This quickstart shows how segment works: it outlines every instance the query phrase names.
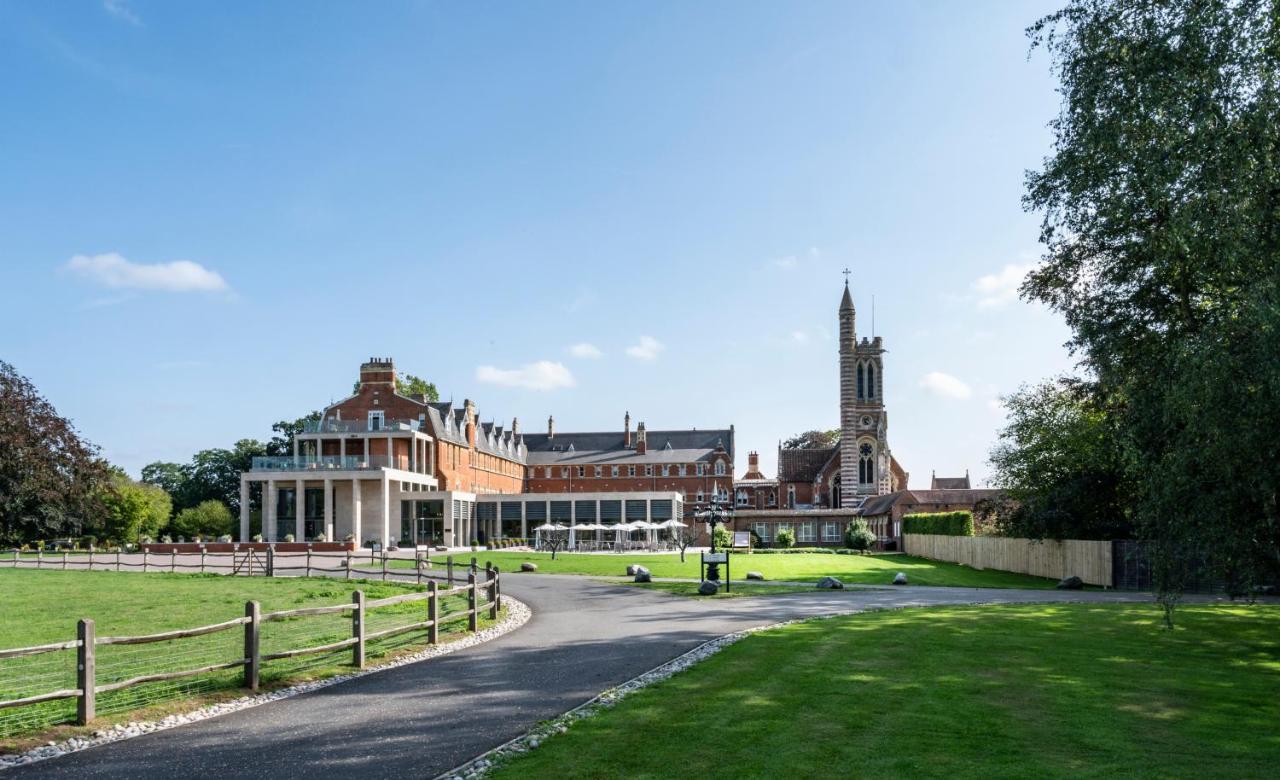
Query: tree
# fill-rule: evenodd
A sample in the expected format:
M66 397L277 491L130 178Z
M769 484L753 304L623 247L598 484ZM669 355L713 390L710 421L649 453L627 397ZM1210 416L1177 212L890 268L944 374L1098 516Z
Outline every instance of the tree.
M836 446L840 437L840 428L823 431L819 430L809 430L786 439L783 443L783 449L824 449Z
M134 542L143 537L155 537L170 520L172 504L168 493L158 485L132 481L122 470L113 468L110 481L103 489L102 503L104 510L101 523L94 530L100 530L105 539L121 544Z
M215 537L232 533L233 515L224 503L216 500L206 500L193 507L182 510L174 518L170 527L170 532L191 540L198 535L206 537Z
M720 550L724 550L732 548L733 542L733 532L723 525L716 525L712 534L716 547Z
M693 529L687 526L683 526L673 529L672 537L674 542L679 550L681 563L685 562L685 556L687 548L695 541L696 535Z
M97 448L83 440L72 424L58 414L53 406L37 392L33 384L6 362L0 361L0 542L11 544L59 535L76 536L102 512L100 488L109 480L106 463L99 457Z
M856 517L847 524L844 535L846 547L853 550L866 551L871 550L876 542L876 536L870 529L865 519L861 517Z
M279 421L272 425L272 430L276 435L265 445L265 454L272 456L283 456L292 455L294 439L297 434L304 432L307 423L314 423L321 419L321 412L313 411L307 415L291 421L287 420Z
M439 392L434 384L412 374L406 374L405 376L396 378L396 392L401 395L412 397L425 396L426 400L434 402L439 400Z
M232 449L214 448L197 452L189 464L177 464L158 462L146 465L142 471L143 481L163 486L172 498L175 511L192 508L207 500L220 501L238 514L240 506L240 475L251 469L253 457L268 455L268 446L254 439L243 439L236 442Z
M1003 399L1009 417L990 456L993 485L1004 491L999 499L983 503L980 519L999 535L1037 539L1129 539L1133 533L1124 486L1121 447L1111 414L1097 384L1067 378L1025 387Z
M1154 572L1167 623L1193 565L1204 564L1240 595L1280 570L1280 461L1272 431L1280 412L1280 120L1280 21L1272 3L1256 0L1150 3L1143 0L1074 0L1029 29L1033 47L1047 48L1061 82L1062 111L1052 125L1057 141L1042 170L1029 174L1025 206L1043 213L1044 262L1024 282L1022 294L1062 312L1073 332L1071 345L1110 400L1139 535L1154 542Z

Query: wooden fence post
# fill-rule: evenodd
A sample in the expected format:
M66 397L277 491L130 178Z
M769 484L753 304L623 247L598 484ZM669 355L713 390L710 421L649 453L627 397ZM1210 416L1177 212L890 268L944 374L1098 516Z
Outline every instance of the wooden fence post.
M64 549L62 552L62 556L61 569L66 571L68 560L68 552Z
M428 630L428 642L431 644L437 644L439 639L438 624L439 618L439 603L438 586L435 580L431 580L428 585L428 619L430 623Z
M88 570L92 571L94 564L94 548L91 544L88 551Z
M18 568L20 559L20 550L16 547L13 552L14 554L14 568Z
M388 557L387 553L383 552L382 554L381 567L381 579L385 582L387 578L388 573L387 568L388 570Z
M96 686L95 649L96 636L94 620L81 618L78 622L77 632L79 643L77 650L77 685L80 691L77 703L77 711L76 724L82 726L87 724L96 717Z
M486 573L488 581L487 592L487 597L489 601L489 616L491 620L496 620L498 615L498 610L496 589L497 577L496 572L491 563L486 562Z
M422 558L420 552L415 551L415 577L417 585L421 585L422 575Z
M468 594L468 605L469 609L468 624L468 629L472 632L478 631L477 598L477 589L478 585L475 573L468 573L468 580L469 585Z
M244 668L244 686L256 692L259 688L261 659L260 652L260 636L261 614L259 601L248 601L245 606L245 615L250 621L245 623L244 638L244 657L246 662Z
M42 568L43 556L43 545L38 546L37 553L37 569Z
M345 568L345 579L351 579L352 556L352 552L348 549L346 553Z
M470 563L470 573L478 575L479 572L477 558L473 556Z
M309 577L311 576L311 548L309 544L306 553L306 576Z
M267 554L266 576L270 577L274 577L274 545L268 547Z
M174 573L176 570L176 548L171 550L171 558L170 573Z
M453 556L449 555L447 558L447 584L451 589L453 586Z
M206 568L206 550L202 545L200 553L200 572L204 575Z
M365 668L365 595L362 591L358 590L353 593L353 602L355 606L352 611L352 625L353 637L357 640L353 647L353 653L352 664L359 669Z
M147 573L148 569L149 552L145 546L143 552L143 558L142 569L143 573Z
M115 569L117 572L121 571L121 548L117 546L115 557Z

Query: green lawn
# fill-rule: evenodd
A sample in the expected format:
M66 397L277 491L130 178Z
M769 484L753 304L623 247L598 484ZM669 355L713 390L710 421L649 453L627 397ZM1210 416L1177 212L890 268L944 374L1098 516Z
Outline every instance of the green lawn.
M149 634L216 623L244 615L246 601L259 600L262 612L351 602L353 590L363 590L368 601L420 589L415 585L321 578L256 578L190 574L160 574L0 569L0 593L4 593L4 619L0 621L0 650L75 639L77 618L93 618L98 637ZM243 657L243 630L234 629L198 637L141 645L99 645L97 667L99 686L143 674L197 668ZM239 669L180 680L145 684L98 696L100 720L139 719L242 693ZM75 651L56 652L0 661L0 701L75 686ZM301 617L263 623L261 637L262 654L330 643L351 636L350 612L331 615ZM0 710L0 750L22 747L51 726L66 721L74 711L74 699ZM349 649L334 652L266 662L261 676L264 687L270 688L351 671ZM370 633L427 619L425 600L370 610L365 625ZM368 643L367 657L371 662L425 646L426 631L412 631ZM441 625L441 641L448 641L465 633L466 619ZM450 596L441 605L445 615L465 609L465 596ZM481 628L491 623L482 617Z
M815 553L792 554L735 554L731 561L731 572L735 580L743 579L749 570L761 571L768 580L814 582L825 576L834 576L847 583L889 585L897 571L905 572L912 585L1008 588L1053 588L1057 581L1033 576L990 570L977 570L957 564L903 555L842 555ZM537 564L539 572L599 576L625 576L628 564L644 565L657 578L697 578L699 574L699 555L690 553L682 564L677 554L603 554L559 553L553 561L549 553L483 551L454 557L457 570L474 555L482 566L490 560L504 573L518 573L522 562L529 561ZM431 558L436 569L444 566L444 556L436 554ZM399 560L396 566L413 567L412 560Z
M1158 610L1145 604L935 608L872 613L790 626L751 636L691 669L633 695L498 769L496 777L631 778L703 777L714 778L834 776L903 777L1275 777L1280 754L1280 606L1183 606L1174 631L1161 630Z

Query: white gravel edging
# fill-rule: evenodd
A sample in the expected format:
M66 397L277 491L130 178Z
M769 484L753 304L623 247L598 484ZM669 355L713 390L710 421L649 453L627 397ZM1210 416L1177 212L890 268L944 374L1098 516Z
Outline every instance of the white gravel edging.
M310 692L375 673L439 657L493 640L524 625L533 616L530 608L521 601L505 595L501 599L507 613L502 621L489 628L448 643L428 646L422 650L379 665L357 671L207 706L189 712L170 715L160 720L119 724L94 732L91 736L73 737L59 743L50 743L19 754L0 755L0 771L135 737L192 723Z
M542 724L536 728L438 776L432 780L483 780L503 761L537 748L547 739L558 734L564 734L573 723L593 716L613 706L631 693L668 678L691 667L731 645L753 634L794 624L821 621L850 615L922 607L920 606L867 607L782 621L746 629L712 639L663 664L602 693L556 718ZM947 607L980 606L1010 603L997 600L937 605ZM1019 605L1027 602L1015 602Z

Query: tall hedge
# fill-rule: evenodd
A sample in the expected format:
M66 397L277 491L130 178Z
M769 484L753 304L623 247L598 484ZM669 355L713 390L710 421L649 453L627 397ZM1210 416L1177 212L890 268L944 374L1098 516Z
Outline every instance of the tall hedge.
M926 513L907 514L903 518L903 534L925 534L963 536L975 536L972 513L968 511L954 511L952 512Z

